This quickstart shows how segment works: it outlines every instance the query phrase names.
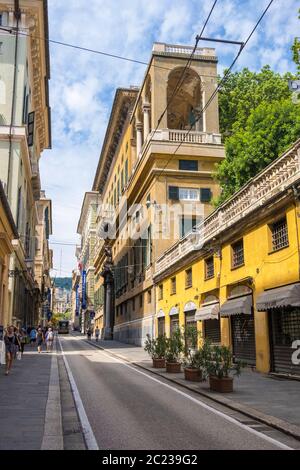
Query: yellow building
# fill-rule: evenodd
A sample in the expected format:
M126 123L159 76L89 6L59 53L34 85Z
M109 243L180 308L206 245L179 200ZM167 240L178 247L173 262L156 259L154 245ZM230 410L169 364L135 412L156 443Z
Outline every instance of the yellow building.
M300 365L291 357L300 337L300 195L300 139L291 148L250 181L245 186L205 219L196 232L189 234L171 247L156 261L154 277L156 288L156 335L165 332L168 336L175 325L183 326L190 321L197 325L203 337L231 346L236 358L244 360L261 372L273 372L300 375Z
M7 325L11 324L12 320L9 310L9 304L10 302L8 285L9 283L9 259L14 250L12 243L12 240L19 237L17 229L14 222L4 189L0 180L0 337L3 330Z
M103 289L103 337L110 338L113 332L114 339L143 345L146 334L154 332L155 302L153 277L155 260L212 210L211 200L218 195L218 186L213 178L214 166L224 158L224 150L219 132L218 105L217 96L213 99L200 120L202 107L209 101L216 87L217 77L217 59L214 48L198 48L183 78L182 73L192 51L190 47L155 43L141 88L117 89L92 189L100 193L101 201L97 218L97 233L98 241L94 260L95 275L98 279L97 289ZM180 92L174 93L180 80Z

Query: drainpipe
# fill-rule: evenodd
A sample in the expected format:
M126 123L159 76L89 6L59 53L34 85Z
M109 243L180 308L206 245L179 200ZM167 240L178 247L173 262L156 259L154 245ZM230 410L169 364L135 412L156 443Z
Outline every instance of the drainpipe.
M8 163L7 186L6 190L8 201L10 201L10 185L11 179L10 175L11 171L12 147L12 130L14 122L15 114L16 89L17 79L17 68L18 50L19 28L19 22L21 15L19 4L19 0L15 0L14 5L15 9L14 13L16 20L16 35L15 42L14 59L13 82L12 99L11 114L9 134L9 144Z

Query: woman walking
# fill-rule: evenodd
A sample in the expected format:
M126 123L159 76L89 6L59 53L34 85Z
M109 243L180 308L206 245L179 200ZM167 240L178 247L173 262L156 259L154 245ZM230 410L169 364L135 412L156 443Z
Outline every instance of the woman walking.
M44 341L44 336L43 331L41 327L39 327L37 331L37 338L38 352L41 353L42 345Z
M11 369L13 361L17 348L21 349L21 346L18 338L14 331L14 327L13 326L9 326L5 334L4 339L5 346L6 350L6 370L5 375L8 375Z

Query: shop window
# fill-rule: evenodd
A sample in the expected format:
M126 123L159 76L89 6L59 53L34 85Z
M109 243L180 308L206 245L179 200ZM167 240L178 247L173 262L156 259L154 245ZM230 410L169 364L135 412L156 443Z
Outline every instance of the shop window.
M188 288L192 287L192 268L190 268L185 271L185 287Z
M213 255L205 260L205 280L210 279L214 277L214 260Z
M288 231L287 222L286 218L284 218L271 225L272 241L272 250L275 251L280 250L280 249L288 246L289 244L288 235Z
M232 251L232 267L235 268L243 265L244 263L244 250L243 239L242 239L231 245Z
M176 294L176 277L172 277L174 278L171 278L171 292L172 296L174 294Z

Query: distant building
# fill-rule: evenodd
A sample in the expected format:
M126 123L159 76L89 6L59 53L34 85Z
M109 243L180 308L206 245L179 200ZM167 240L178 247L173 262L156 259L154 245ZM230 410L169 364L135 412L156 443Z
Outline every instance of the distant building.
M71 310L71 290L66 289L58 287L55 287L53 291L53 313L56 314L64 314L69 311Z

